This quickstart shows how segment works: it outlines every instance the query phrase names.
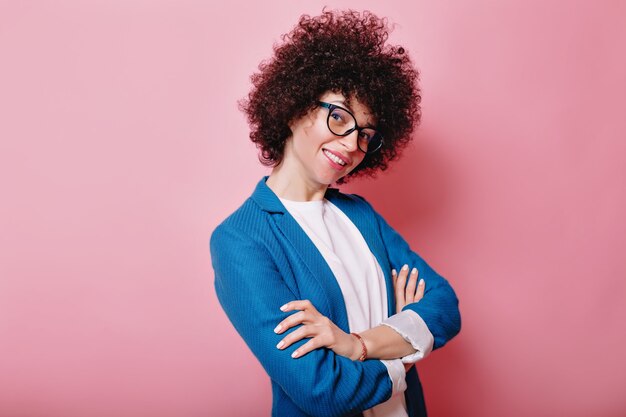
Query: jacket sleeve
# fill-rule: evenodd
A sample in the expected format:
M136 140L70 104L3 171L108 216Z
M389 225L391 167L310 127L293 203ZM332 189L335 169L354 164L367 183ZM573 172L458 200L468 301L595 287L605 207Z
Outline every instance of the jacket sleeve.
M291 358L291 353L309 339L304 339L284 350L277 349L276 345L285 336L275 334L273 330L278 323L289 314L279 310L282 305L297 298L286 284L265 245L248 234L232 226L223 224L216 229L211 238L211 255L215 276L215 288L220 303L232 323L269 375L304 412L312 416L347 416L372 407L387 400L392 395L392 386L387 369L380 360L353 361L338 355L326 348L317 349L298 359Z
M409 304L404 307L402 311L412 310L423 319L434 338L433 350L442 347L460 331L461 325L461 319L456 294L446 279L433 270L418 254L412 251L408 243L372 208L392 267L399 271L404 264L408 264L409 268L416 267L419 272L419 277L425 279L426 285L424 297L418 302Z

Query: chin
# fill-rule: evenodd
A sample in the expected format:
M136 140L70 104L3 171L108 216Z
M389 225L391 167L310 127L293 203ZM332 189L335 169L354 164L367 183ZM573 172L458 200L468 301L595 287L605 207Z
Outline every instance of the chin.
M317 182L322 185L331 186L341 179L346 177L352 170L349 171L340 175L339 176L337 171L330 171L323 172L325 171L320 172L317 176Z
M346 177L345 176L341 176L341 177L336 178L332 180L332 182L328 185L331 186L335 184L337 184L337 182L342 180L342 179Z
M331 186L340 178L330 177L318 177L317 180L318 183L324 186Z

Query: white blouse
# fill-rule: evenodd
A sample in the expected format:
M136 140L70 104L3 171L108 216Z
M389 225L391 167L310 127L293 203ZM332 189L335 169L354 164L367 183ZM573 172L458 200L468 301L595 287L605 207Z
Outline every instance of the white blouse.
M342 211L328 200L301 202L279 199L316 246L334 274L342 292L346 306L350 331L358 333L382 324L390 327L399 333L417 350L414 354L396 360L381 360L386 367L393 385L392 397L385 402L363 412L365 417L408 417L403 393L406 388L404 363L413 363L427 356L433 348L434 339L423 319L415 311L407 310L389 317L387 306L387 295L384 276L380 266L358 229Z

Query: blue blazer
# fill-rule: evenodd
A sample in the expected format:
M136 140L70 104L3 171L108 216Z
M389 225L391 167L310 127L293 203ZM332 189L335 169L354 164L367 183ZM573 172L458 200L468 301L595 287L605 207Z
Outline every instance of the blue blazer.
M298 359L291 358L290 354L307 340L301 341L284 350L277 350L276 345L285 336L274 334L274 327L289 314L281 311L280 306L292 300L306 299L344 331L349 332L346 308L340 288L331 270L313 243L267 185L264 178L258 184L252 195L213 232L211 239L211 255L215 276L216 293L224 310L236 329L265 369L271 380L273 396L272 416L298 417L311 416L354 416L390 398L392 386L386 367L380 360L353 361L324 348L315 350ZM434 337L434 349L441 347L461 330L457 297L448 282L427 265L366 201L359 196L343 194L330 187L324 196L343 211L359 229L385 274L389 312L395 312L395 304L391 268L398 270L405 264L418 268L420 275L427 282L425 295L420 302L407 305L404 309L411 309L422 317ZM425 416L426 412L421 385L414 366L407 374L406 403L410 417Z

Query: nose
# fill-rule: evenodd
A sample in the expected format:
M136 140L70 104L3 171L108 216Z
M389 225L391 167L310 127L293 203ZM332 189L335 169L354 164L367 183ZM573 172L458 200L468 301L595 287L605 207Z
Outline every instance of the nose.
M357 142L359 133L358 130L354 130L354 131L347 135L339 138L340 142L345 149L349 152L353 152L357 150L358 146Z

